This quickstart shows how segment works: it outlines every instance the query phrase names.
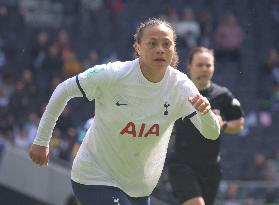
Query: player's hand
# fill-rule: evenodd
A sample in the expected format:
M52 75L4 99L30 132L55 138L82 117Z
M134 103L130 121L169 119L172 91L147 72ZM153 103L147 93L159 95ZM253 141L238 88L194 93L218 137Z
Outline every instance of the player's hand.
M202 97L204 96L197 94L199 95L192 96L191 95L188 99L191 104L192 104L195 109L201 113L205 114L208 113L211 108L210 104L206 97Z
M42 146L34 144L32 144L29 150L29 156L34 163L39 165L43 165L47 166L48 165L49 157L49 147Z

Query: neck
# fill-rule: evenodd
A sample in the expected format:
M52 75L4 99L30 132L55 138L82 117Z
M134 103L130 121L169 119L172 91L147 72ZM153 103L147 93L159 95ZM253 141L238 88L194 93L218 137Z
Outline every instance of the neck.
M204 90L210 87L211 83L211 81L205 82L199 82L195 81L194 83L198 89L199 90Z
M160 82L164 77L166 70L166 68L156 69L158 68L153 68L148 66L142 62L140 60L140 68L143 75L147 80L151 82L156 83Z

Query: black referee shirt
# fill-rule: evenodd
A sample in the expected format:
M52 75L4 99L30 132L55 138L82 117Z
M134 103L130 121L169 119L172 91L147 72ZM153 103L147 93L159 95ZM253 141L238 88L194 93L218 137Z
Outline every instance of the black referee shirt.
M190 119L186 119L182 120L182 119L177 120L174 126L173 133L175 140L173 150L170 150L169 160L174 160L180 162L209 162L216 161L218 157L220 150L220 137L216 140L209 140L202 136L195 126L191 123ZM239 118L244 115L239 102L226 87L222 87L216 84L212 83L210 87L204 90L200 90L200 93L209 100L212 109L218 109L223 119L227 121Z

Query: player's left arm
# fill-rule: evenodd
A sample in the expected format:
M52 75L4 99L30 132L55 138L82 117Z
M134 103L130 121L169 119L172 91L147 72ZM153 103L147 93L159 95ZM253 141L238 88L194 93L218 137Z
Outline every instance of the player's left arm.
M191 117L190 120L205 138L215 140L219 137L220 133L220 124L219 124L217 116L215 115L211 109L211 106L209 102L206 98L199 94L192 96L188 99L191 104L196 110L196 114Z

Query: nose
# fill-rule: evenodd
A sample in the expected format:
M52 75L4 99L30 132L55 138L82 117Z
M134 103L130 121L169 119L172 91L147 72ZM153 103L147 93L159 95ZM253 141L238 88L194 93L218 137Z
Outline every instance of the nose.
M156 48L156 53L161 54L165 53L164 52L164 49L162 45L158 45L157 50Z

